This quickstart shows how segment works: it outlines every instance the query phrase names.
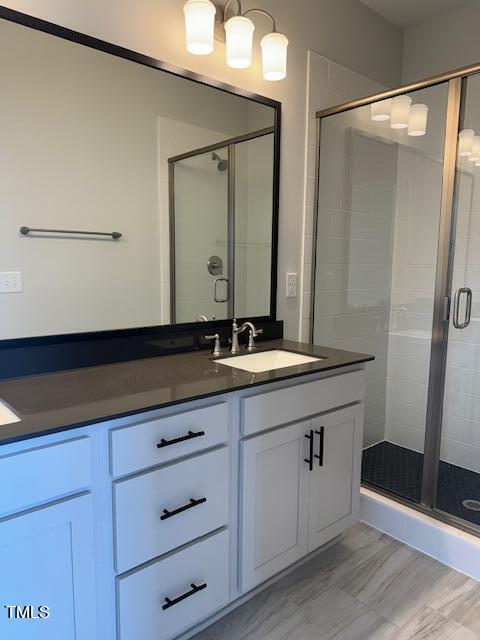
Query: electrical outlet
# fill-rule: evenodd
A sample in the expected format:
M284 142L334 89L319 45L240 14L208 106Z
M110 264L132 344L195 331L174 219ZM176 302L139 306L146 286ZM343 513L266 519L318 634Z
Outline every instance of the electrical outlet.
M287 273L286 280L286 298L295 298L297 295L297 273Z
M19 293L23 291L22 282L22 276L21 272L0 272L0 293Z

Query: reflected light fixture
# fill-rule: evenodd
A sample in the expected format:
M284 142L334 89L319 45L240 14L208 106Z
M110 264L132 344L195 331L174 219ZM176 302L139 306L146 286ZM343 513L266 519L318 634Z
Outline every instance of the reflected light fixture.
M422 136L426 135L428 114L428 107L426 104L419 103L411 105L408 124L408 136Z
M472 143L471 151L471 155L467 158L471 162L476 162L474 163L480 162L480 136L476 135L474 135Z
M408 127L409 121L410 111L412 100L409 96L405 95L395 96L392 100L391 113L391 123L390 125L392 129L403 129Z
M203 55L213 52L213 42L216 35L215 24L223 26L221 39L225 38L226 46L226 61L228 66L237 69L244 69L250 67L252 62L253 36L255 26L253 22L248 16L254 13L262 15L272 22L272 30L263 37L260 44L262 53L263 76L265 80L272 81L282 80L286 77L288 38L277 31L275 20L271 14L261 9L253 8L243 12L240 0L227 0L223 8L217 6L209 0L188 0L184 6L187 51L197 55ZM234 1L237 11L232 14L230 7Z
M473 140L475 135L474 129L465 129L459 132L458 151L458 155L461 157L469 157L472 153Z
M391 113L392 98L387 99L372 103L371 108L371 119L374 121L386 121L390 120Z

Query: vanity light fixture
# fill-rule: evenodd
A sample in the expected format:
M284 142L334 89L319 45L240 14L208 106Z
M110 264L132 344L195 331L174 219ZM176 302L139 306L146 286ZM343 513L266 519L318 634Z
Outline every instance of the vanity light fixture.
M226 62L231 68L242 69L250 67L252 62L253 36L255 26L253 22L248 16L254 13L262 15L272 22L272 31L266 34L260 42L262 53L263 76L265 80L272 81L283 80L286 76L288 39L282 34L277 31L275 20L271 14L261 9L253 8L243 11L240 0L235 0L236 12L229 17L229 10L233 0L227 0L224 7L217 6L209 0L188 0L184 6L187 51L197 55L204 55L212 52L215 33L215 15L217 25L222 26L221 39L225 38L226 46Z
M242 69L250 67L252 62L253 34L255 29L255 25L247 16L238 15L232 17L226 21L224 25L226 36L226 59L227 65L233 68Z
M213 52L214 46L214 32L216 8L214 4L209 0L188 0L183 9L185 18L186 46L188 52L197 55L207 55Z
M408 136L425 136L427 128L428 108L427 104L418 103L411 106L410 111L408 125Z

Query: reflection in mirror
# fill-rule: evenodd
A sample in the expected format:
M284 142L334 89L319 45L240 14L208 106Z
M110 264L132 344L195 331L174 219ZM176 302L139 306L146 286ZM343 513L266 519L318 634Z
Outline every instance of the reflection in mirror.
M171 317L174 322L191 322L197 318L218 319L249 316L265 316L269 314L270 294L270 281L268 277L271 261L273 154L273 127L228 141L226 145L197 150L170 160L170 188L173 195L170 200L172 261L171 266Z
M269 101L257 101L1 19L0 24L0 74L2 78L1 125L2 178L0 232L0 272L14 273L22 291L0 296L0 339L143 327L216 318L270 316L271 298L276 108Z

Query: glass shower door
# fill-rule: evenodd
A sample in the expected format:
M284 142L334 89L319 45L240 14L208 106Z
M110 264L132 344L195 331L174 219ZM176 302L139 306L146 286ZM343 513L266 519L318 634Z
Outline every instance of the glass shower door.
M440 455L435 506L438 510L480 526L480 144L480 140L472 137L480 135L480 76L471 76L463 82L463 103L456 168L456 177L451 245L451 308L448 333L448 341Z
M321 118L313 329L313 343L375 355L375 361L366 367L367 380L362 478L364 482L415 503L421 503L426 449L427 405L435 298L437 253L439 238L448 93L448 82L408 93L412 105L428 106L428 119L423 135L412 134L413 128L393 126L392 118L377 119L371 105L343 110Z
M232 305L229 266L229 171L228 148L224 147L215 151L192 156L176 161L170 168L170 179L173 184L173 202L171 208L171 296L172 322L179 323L195 322L202 317L209 319L225 319L232 316L231 309Z

